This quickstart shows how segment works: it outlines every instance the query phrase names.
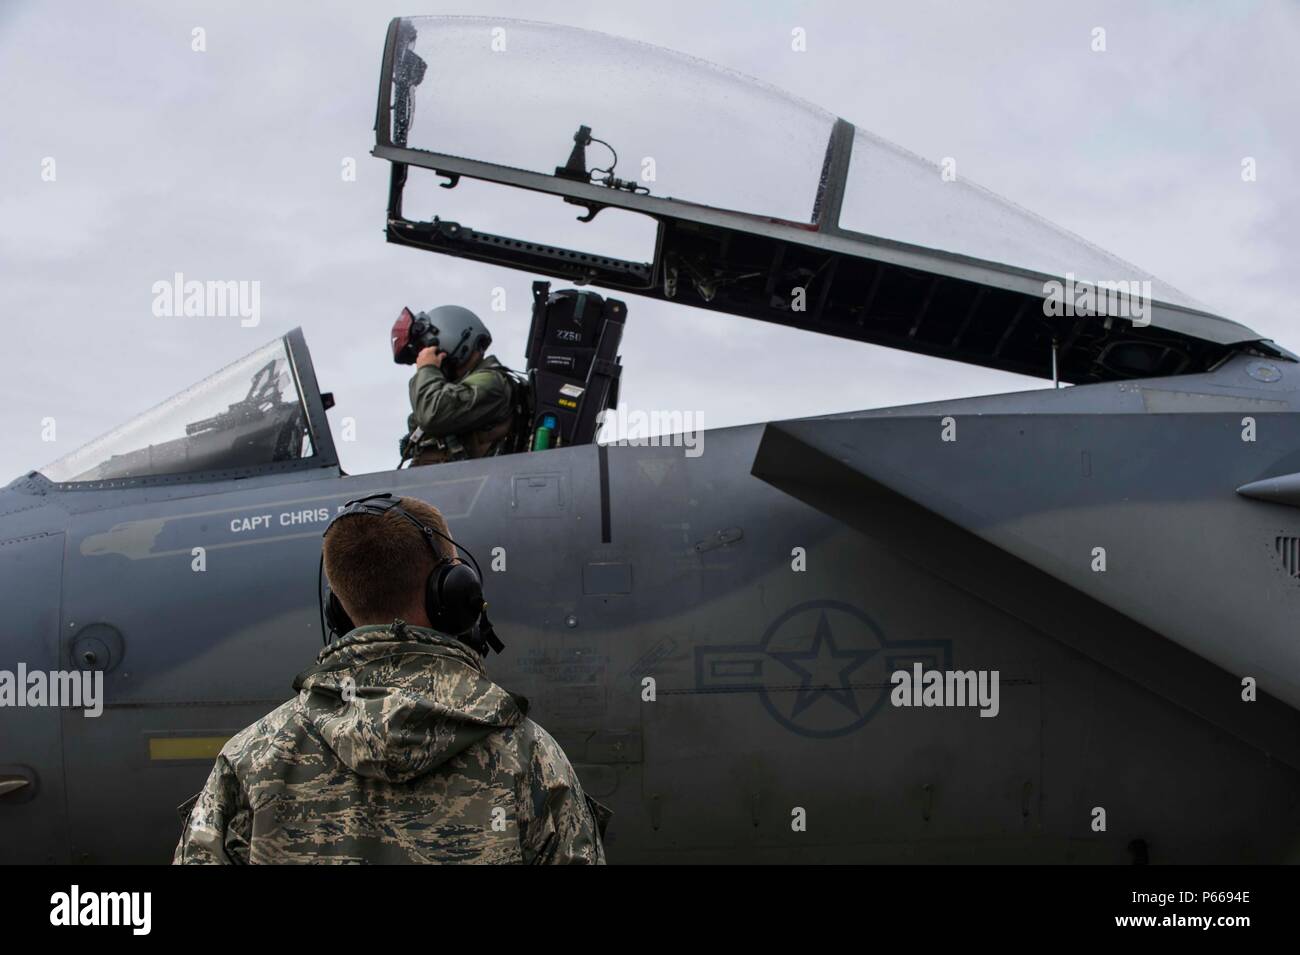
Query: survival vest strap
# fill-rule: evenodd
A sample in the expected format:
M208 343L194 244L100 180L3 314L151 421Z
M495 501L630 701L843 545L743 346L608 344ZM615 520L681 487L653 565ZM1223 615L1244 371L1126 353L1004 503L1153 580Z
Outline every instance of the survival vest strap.
M531 392L526 378L503 365L490 370L500 373L506 383L509 400L509 410L506 416L494 424L463 435L448 436L441 442L452 460L493 456L521 450L530 426Z
M497 453L512 453L529 450L533 412L533 392L530 378L522 373L502 366L500 370L504 373L510 389L511 399L510 430L504 442L500 444Z

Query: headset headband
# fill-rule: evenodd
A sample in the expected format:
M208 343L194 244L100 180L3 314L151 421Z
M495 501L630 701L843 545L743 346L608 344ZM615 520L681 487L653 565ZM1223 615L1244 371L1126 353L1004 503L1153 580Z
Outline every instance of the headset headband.
M444 559L442 555L432 539L435 535L451 544L454 549L464 554L482 579L481 570L476 560L469 551L450 537L433 527L425 524L404 508L391 492L381 492L347 502L342 510L327 525L322 536L326 535L336 522L344 517L359 514L367 514L381 516L391 510L395 511L414 526L426 539L436 559Z

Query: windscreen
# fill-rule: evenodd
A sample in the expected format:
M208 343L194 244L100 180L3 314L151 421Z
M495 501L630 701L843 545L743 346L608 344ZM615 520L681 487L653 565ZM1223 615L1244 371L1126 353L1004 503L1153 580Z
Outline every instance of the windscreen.
M288 350L282 338L272 342L92 442L40 469L45 478L58 483L111 480L253 467L308 457L314 454L306 412L296 386Z
M1062 281L1072 274L1076 282L1090 284L1150 281L1151 299L1202 311L1205 307L1168 284L986 189L959 177L945 176L943 167L859 128L855 133L839 222L843 229L1037 272Z
M587 125L596 141L586 148L586 170L608 169L618 155L613 175L659 197L680 199L714 207L804 223L811 221L834 116L748 77L657 47L569 27L487 18L427 17L400 21L395 56L391 138L398 145L552 175L567 162L578 127Z

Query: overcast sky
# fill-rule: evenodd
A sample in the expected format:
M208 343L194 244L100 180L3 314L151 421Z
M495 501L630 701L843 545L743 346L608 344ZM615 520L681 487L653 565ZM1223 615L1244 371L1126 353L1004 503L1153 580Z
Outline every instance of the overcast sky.
M39 467L134 416L294 326L303 327L322 386L337 396L331 419L356 418L356 441L338 443L344 468L355 473L392 467L407 408L407 369L392 364L386 334L400 307L460 303L479 311L495 332L495 353L520 368L532 276L388 245L383 236L388 164L369 155L384 28L392 15L473 13L577 25L674 49L759 78L930 158L955 157L959 172L1147 270L1217 310L1300 352L1290 280L1300 252L1300 2L1273 2L825 2L518 3L164 2L0 2L0 87L6 94L0 138L0 371L5 382L0 482ZM1039 381L630 297L623 395L633 408L699 410L708 427L1039 387ZM258 281L261 289L261 324L250 329L231 317L156 317L152 286L178 272L195 279ZM509 221L515 208L501 189L468 225ZM509 310L491 313L490 293L505 288ZM794 28L806 30L807 52L790 49ZM1106 29L1106 52L1091 50L1096 26ZM355 182L339 175L345 157L357 160ZM1255 159L1257 181L1241 180L1245 157ZM46 418L56 420L55 442L41 440ZM206 51L191 49L194 28L204 30ZM55 180L41 176L53 157Z

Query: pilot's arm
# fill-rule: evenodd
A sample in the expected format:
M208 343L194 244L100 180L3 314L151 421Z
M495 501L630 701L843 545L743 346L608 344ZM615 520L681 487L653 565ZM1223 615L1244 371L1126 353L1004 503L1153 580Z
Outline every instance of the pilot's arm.
M218 757L205 786L190 812L173 858L173 864L247 864L249 860L249 842L251 834L251 812L231 765L223 755Z
M435 436L458 435L474 431L504 419L510 413L511 403L509 390L502 375L487 369L476 370L457 383L449 380L440 367L431 364L418 367L409 384L412 411L411 422L426 434Z
M606 861L603 846L603 829L611 813L605 807L586 797L575 771L561 748L545 730L531 721L526 721L517 731L531 737L531 747L526 744L524 751L531 749L528 771L522 774L518 813L521 832L521 847L524 862L534 864L560 864L603 865Z

